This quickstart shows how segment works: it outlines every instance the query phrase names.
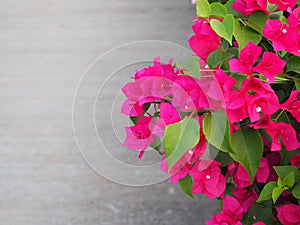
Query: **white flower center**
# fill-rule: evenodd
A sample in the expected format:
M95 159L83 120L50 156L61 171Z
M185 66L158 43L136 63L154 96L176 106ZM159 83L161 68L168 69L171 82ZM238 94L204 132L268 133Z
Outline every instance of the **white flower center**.
M257 107L256 110L256 112L261 112L262 108L261 110L261 107Z
M209 65L208 67L207 63L204 67L205 69L209 69Z
M189 152L188 153L191 155L193 154L193 150L191 149L187 151Z
M212 177L210 175L206 175L206 179L210 179Z
M283 34L287 33L287 30L286 29L282 29L282 33L285 33Z

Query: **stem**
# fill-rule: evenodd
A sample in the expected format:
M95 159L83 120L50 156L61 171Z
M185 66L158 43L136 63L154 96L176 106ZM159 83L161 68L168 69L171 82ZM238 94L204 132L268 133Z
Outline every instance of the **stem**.
M277 116L275 119L275 122L277 122L277 121L282 114L283 114L284 110L282 108L282 110Z

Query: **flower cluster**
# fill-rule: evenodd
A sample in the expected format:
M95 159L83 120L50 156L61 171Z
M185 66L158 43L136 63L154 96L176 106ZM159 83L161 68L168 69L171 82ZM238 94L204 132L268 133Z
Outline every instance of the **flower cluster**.
M180 184L184 192L191 196L201 193L211 199L218 198L223 202L222 212L213 216L207 223L208 225L273 224L293 225L300 224L300 143L299 138L300 124L300 11L295 0L235 0L211 3L206 0L198 0L197 11L193 27L194 34L188 41L195 55L180 63L161 63L159 57L155 59L154 64L135 73L133 81L123 86L122 91L127 98L122 107L122 113L130 117L133 124L125 128L127 136L124 145L131 149L138 151L140 159L148 148L155 148L162 157L161 170L169 174L171 182Z

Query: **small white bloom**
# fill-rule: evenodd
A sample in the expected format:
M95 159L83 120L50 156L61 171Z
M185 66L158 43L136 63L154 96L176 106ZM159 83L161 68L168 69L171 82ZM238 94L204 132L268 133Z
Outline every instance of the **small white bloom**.
M261 107L257 107L256 110L256 112L261 112L262 108L261 110Z

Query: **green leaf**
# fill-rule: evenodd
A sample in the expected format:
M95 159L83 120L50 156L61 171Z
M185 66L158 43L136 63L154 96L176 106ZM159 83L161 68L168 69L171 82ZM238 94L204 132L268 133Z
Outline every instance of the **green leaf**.
M227 10L228 15L229 14L233 14L232 15L237 17L240 18L247 18L246 16L240 13L233 9L232 9L231 5L235 3L235 0L228 0L224 5Z
M278 179L277 183L278 187L282 187L283 188L285 186L282 179L279 177L278 178Z
M254 30L248 26L245 26L241 24L240 23L238 20L235 20L234 29L234 33L233 31L234 36L238 43L239 51L245 47L248 43L250 41L251 41L255 44L257 44L261 41L262 37L261 34L258 33Z
M228 53L225 52L221 49L217 49L217 50L213 52L208 56L207 61L209 68L211 68L212 69L221 64L226 60L227 60L233 57L235 55Z
M300 183L297 183L294 187L292 191L292 194L295 198L300 199Z
M266 22L267 18L268 20L268 15L261 11L257 11L250 15L248 21L245 21L246 24L253 29L261 34L265 26Z
M209 17L211 13L211 9L210 5L207 0L198 0L197 3L196 9L197 13L197 14L199 17L203 17L205 18Z
M293 151L281 150L280 153L282 157L281 165L288 165L290 163L290 159L296 155L300 153L300 148L297 149ZM289 121L288 123L290 123Z
M209 143L224 152L230 152L234 153L231 147L230 128L229 122L225 112L222 110L218 110L210 114L206 114L203 120L203 131Z
M272 199L274 204L275 204L277 200L285 189L280 187L275 187L272 192Z
M296 56L293 56L289 57L289 58L287 62L287 72L293 71L299 73L300 73L300 58Z
M192 178L191 176L187 175L187 176L179 180L179 185L182 191L188 195L192 198L194 198L192 192L193 183Z
M220 151L219 151L215 158L215 160L222 163L222 167L229 165L232 161L233 163L233 160L228 153L227 153Z
M273 12L278 8L278 5L276 4L268 3L267 8L268 12L272 13Z
M221 17L225 17L227 13L227 10L226 10L225 6L220 3L216 2L215 2L210 5L211 9L211 14L212 16Z
M212 28L218 35L226 40L231 44L232 44L232 38L234 27L234 19L233 15L229 14L227 14L224 18L223 22L218 21L220 20L212 19L210 22L210 24Z
M135 116L131 116L130 119L135 126L137 122L139 118L140 117Z
M293 170L292 172L291 172L284 178L283 183L285 186L289 187L289 188L293 186L295 182L295 178Z
M300 90L300 79L294 79L296 88L298 90Z
M192 77L200 78L200 70L199 57L195 56L193 56L186 59L181 63L178 66L187 70L185 73L185 75L194 76Z
M262 157L263 151L263 143L260 135L258 131L246 127L242 127L241 129L237 131L233 134L231 139L232 147L234 151L235 154L230 154L233 159L243 165L247 171L250 177L251 181L253 181L253 179L256 173L260 163Z
M269 19L276 20L280 20L280 19L283 15L283 11L276 11L278 12L274 12L270 13L269 18Z
M272 207L272 203L271 201L267 201L262 204L260 203L256 203L252 204L252 206L247 216L243 218L247 219L246 220L245 222L243 219L242 224L245 225L251 225L257 222L264 222L264 223L269 225L273 225L273 221L272 217L273 217Z
M271 198L272 196L273 189L276 187L278 187L276 182L270 182L266 184L260 194L259 199L258 197L257 202L259 202L267 200Z
M186 151L195 146L199 142L200 138L200 127L198 122L194 119L186 118L181 121L177 123L168 125L166 128L163 143L164 148L166 157L168 164L169 171L173 166L183 155Z
M273 166L273 167L275 170L278 176L283 180L284 180L284 178L292 172L294 172L294 174L295 182L299 182L300 180L300 172L298 168L294 166L289 166L290 165L286 166Z

